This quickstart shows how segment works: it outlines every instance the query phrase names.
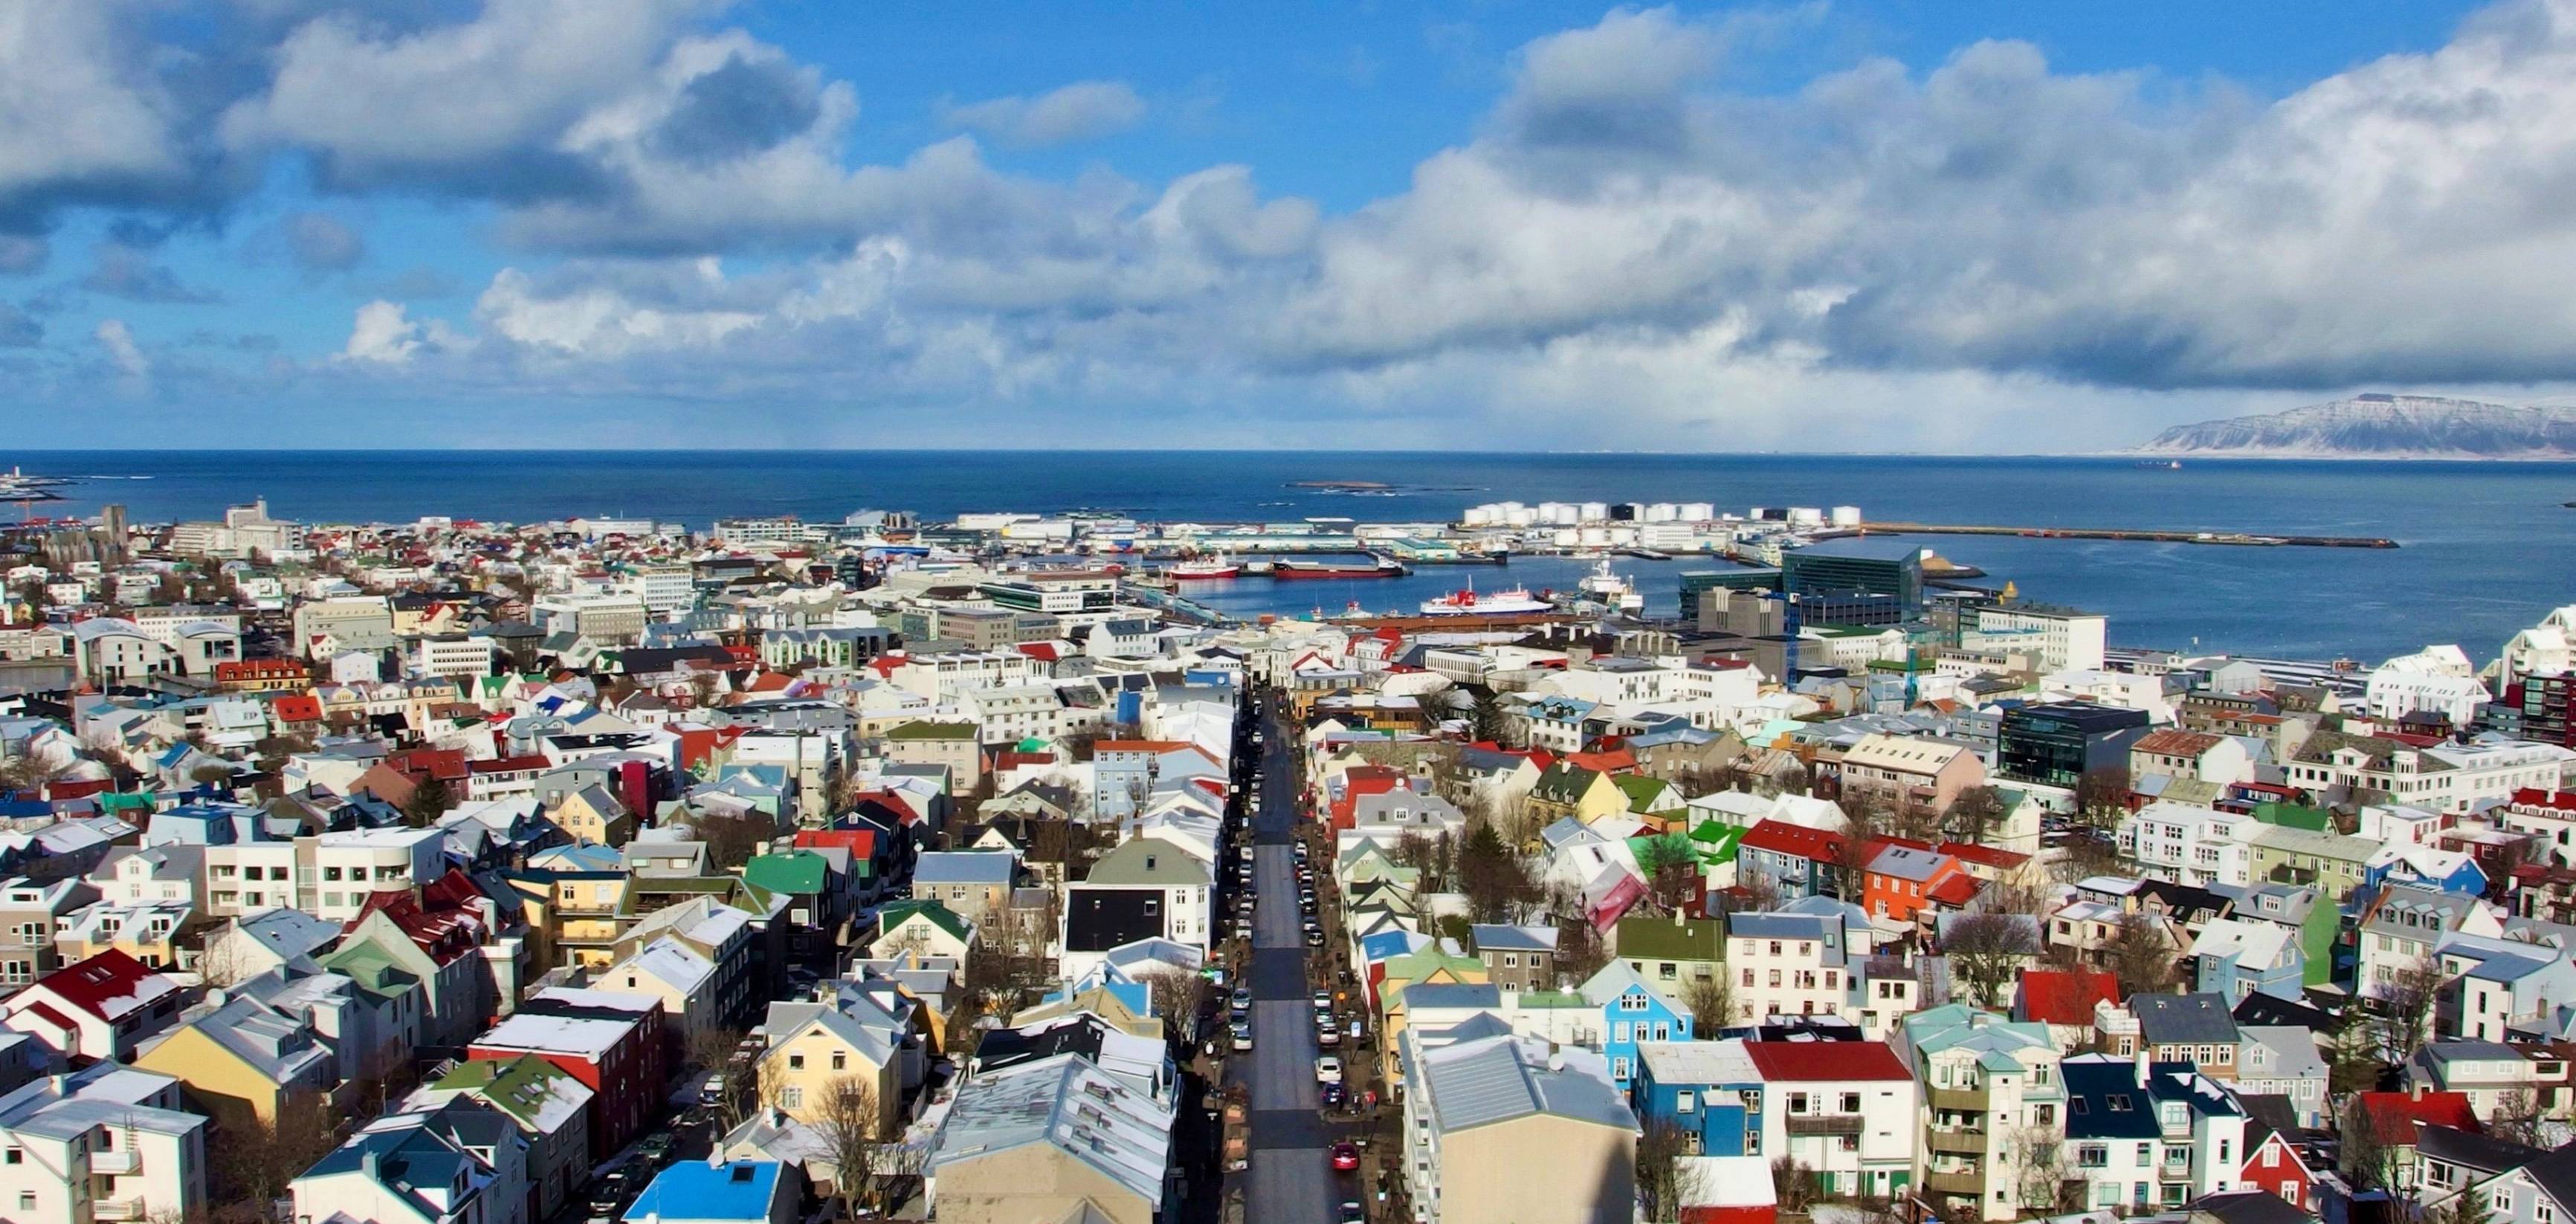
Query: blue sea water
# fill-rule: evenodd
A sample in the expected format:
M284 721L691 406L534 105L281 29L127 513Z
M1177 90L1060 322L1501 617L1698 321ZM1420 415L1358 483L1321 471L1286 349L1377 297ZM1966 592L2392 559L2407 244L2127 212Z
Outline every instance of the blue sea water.
M139 522L214 516L224 505L264 495L277 515L304 521L401 521L432 514L523 522L586 515L648 516L702 527L719 516L792 514L828 523L859 507L909 509L935 520L967 511L1107 509L1155 520L1272 521L1331 515L1371 521L1446 521L1470 505L1494 500L1708 501L1738 513L1754 506L1858 504L1872 519L2035 526L2129 527L2394 537L2403 547L2385 551L2221 547L2005 537L1923 537L1946 557L2016 582L2027 597L2107 612L2115 644L2370 660L2450 641L2482 659L2550 608L2576 597L2576 464L2198 461L2167 471L2116 458L1262 452L654 452L15 452L0 458L36 474L101 477L66 488L68 503L36 512L89 514L112 500ZM1568 588L1587 563L1534 557L1505 569L1427 568L1406 579L1353 583L1248 581L1188 593L1240 612L1407 608L1465 582ZM1661 612L1676 606L1678 572L1704 562L1615 560ZM1311 480L1385 482L1395 493L1364 496L1289 487Z

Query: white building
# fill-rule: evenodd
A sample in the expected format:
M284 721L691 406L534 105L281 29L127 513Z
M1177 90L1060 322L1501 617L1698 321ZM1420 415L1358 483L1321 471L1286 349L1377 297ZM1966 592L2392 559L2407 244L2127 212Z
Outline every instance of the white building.
M1979 608L1975 627L1962 634L1962 647L1971 650L2024 651L2036 659L2040 671L2099 670L2104 666L2106 617L2065 608L2016 604Z
M2373 715L2392 722L2414 713L2433 713L2446 719L2454 726L2468 726L2480 706L2492 698L2464 652L2457 645L2443 645L2388 660L2372 672L2366 684L2365 698Z
M2253 817L2179 803L2157 802L2121 820L2117 832L2120 850L2141 872L2197 886L2216 884L2243 886L2253 882L2252 837L2261 826Z
M38 1079L0 1096L0 1146L8 1156L0 1165L0 1220L67 1224L201 1218L207 1208L205 1137L208 1119L184 1109L179 1080L102 1061L68 1075Z

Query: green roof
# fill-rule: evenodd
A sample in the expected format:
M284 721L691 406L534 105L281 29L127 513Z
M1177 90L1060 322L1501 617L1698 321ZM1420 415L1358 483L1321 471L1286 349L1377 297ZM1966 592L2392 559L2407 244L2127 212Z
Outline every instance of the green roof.
M958 740L973 740L977 733L977 725L970 722L917 721L902 724L889 729L885 734L889 740L904 741Z
M936 900L905 899L886 903L879 910L881 934L899 925L913 915L918 914L961 941L971 937L972 928L963 917Z
M1627 796L1631 811L1642 812L1671 810L1681 805L1675 804L1662 809L1648 808L1642 805L1673 796L1677 794L1670 785L1661 779L1639 774L1613 775L1613 782Z
M770 891L793 894L816 894L822 891L828 872L826 860L819 854L809 850L791 850L786 852L759 855L748 860L743 866L743 876L746 881Z
M1699 847L1703 861L1714 864L1730 863L1735 860L1741 839L1749 831L1747 827L1722 824L1712 819L1703 821L1689 832L1689 836Z
M1625 960L1723 961L1724 939L1722 922L1710 919L1690 919L1678 923L1669 918L1653 917L1623 918L1616 926L1616 956Z
M2323 809L2296 804L2277 802L2265 802L2256 805L2252 813L2255 819L2263 823L2318 832L2333 831L2331 815Z
M156 805L156 795L148 790L128 793L102 793L93 797L103 810L112 812L130 809L150 809Z
M459 1063L429 1086L437 1090L471 1092L524 1122L533 1122L553 1091L548 1081L556 1079L572 1080L571 1075L532 1053L513 1058L471 1059Z

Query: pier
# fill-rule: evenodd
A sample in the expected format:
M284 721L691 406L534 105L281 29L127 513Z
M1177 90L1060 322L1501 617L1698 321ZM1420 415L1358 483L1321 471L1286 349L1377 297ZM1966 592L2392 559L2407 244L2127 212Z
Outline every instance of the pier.
M1862 522L1856 530L1861 533L2003 536L2180 543L2210 545L2388 549L2399 547L2395 540L2383 537L2357 537L2119 528L2037 527L1929 524L1909 522Z

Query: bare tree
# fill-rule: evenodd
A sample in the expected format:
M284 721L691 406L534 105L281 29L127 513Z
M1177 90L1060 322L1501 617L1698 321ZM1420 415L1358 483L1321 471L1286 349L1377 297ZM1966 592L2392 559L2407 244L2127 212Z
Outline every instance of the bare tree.
M2373 985L2367 995L2378 1020L2382 1058L2390 1063L2404 1060L2426 1038L2443 980L2440 966L2427 956L2394 970L2388 979Z
M1554 966L1562 977L1578 982L1585 981L1608 964L1609 954L1598 932L1578 905L1571 914L1560 917L1557 923L1557 949Z
M1948 957L1954 980L1963 987L1971 1005L1993 1008L2021 967L2038 955L2041 949L2034 921L2020 916L1989 912L1964 915L1951 922L1941 940L1941 951Z
M2534 1147L2543 1146L2542 1126L2543 1112L2536 1094L2530 1086L2512 1088L2502 1094L2488 1121L2487 1130L2491 1136L2511 1142Z
M2028 1126L2016 1130L2009 1138L2008 1153L2014 1167L2023 1214L2034 1214L2074 1209L2081 1194L2081 1181L2070 1179L2066 1156L2064 1131L2052 1127Z
M884 1139L880 1105L874 1084L853 1075L842 1075L829 1080L807 1106L805 1118L823 1157L833 1166L835 1197L841 1201L844 1219L856 1221L865 1206L863 1188L871 1162L871 1149Z
M1693 1036L1701 1040L1715 1040L1720 1030L1737 1022L1738 1006L1731 981L1726 976L1726 971L1722 969L1704 978L1693 978L1683 991L1683 1001L1691 1012Z
M721 1026L699 1030L689 1038L686 1050L687 1061L702 1075L723 1076L717 1099L708 1106L714 1112L720 1133L729 1132L748 1115L758 1100L759 1088L757 1075L748 1060L737 1061L735 1056L742 1046L744 1034L739 1030Z
M767 850L778 835L778 821L766 811L754 807L737 816L706 814L695 818L695 834L707 847L709 866L717 871L729 871Z
M1980 844L2010 813L1999 789L1988 784L1964 789L1956 795L1945 816L1946 831L1953 839Z
M1692 1194L1693 1178L1687 1161L1690 1147L1689 1134L1665 1118L1648 1121L1635 1145L1636 1187L1648 1224L1675 1224Z
M2160 919L2141 913L2123 915L2104 951L2107 965L2119 982L2124 996L2169 990L2179 982L2178 952Z
M300 1090L284 1096L271 1119L241 1119L220 1128L228 1133L207 1145L214 1182L213 1198L224 1204L243 1204L248 1210L242 1218L266 1220L268 1203L284 1195L290 1182L336 1145L338 1126L326 1101L319 1094Z
M1198 974L1165 968L1148 971L1140 976L1152 1005L1163 1020L1167 1042L1175 1049L1184 1049L1198 1037L1195 1031L1201 1006L1211 996L1208 979Z
M2361 1189L2395 1189L2398 1181L2396 1174L2403 1160L2404 1151L2388 1144L2373 1123L2363 1105L2363 1098L2357 1093L2347 1105L2341 1120L2340 1147L2340 1168Z
M1848 825L1830 845L1836 896L1846 903L1859 903L1864 893L1868 865L1878 852L1883 816L1873 800L1865 796L1844 808Z
M1816 1197L1817 1183L1814 1171L1791 1155L1783 1154L1771 1161L1770 1174L1777 1207L1784 1212L1804 1214L1810 1210Z

